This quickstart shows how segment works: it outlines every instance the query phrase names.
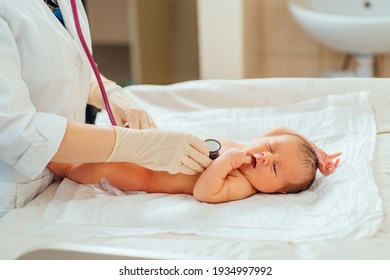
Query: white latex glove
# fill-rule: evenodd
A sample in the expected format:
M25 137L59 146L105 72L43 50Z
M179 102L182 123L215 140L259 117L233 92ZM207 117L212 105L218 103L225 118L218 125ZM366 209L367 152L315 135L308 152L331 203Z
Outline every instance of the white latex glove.
M123 88L119 86L114 82L109 80L102 75L102 80L107 93L110 104L111 109L113 113L117 126L125 126L129 128L142 129L152 128L156 128L156 125L150 115L127 96ZM91 88L89 98L89 104L93 105L98 108L105 109L104 102L97 82Z
M176 173L193 174L200 173L211 164L212 160L208 158L209 154L208 148L206 143L190 134L185 134L172 131L156 129L149 129L143 130L129 129L121 127L113 127L116 132L116 142L113 150L106 162L132 162L153 170L162 171L167 171L172 174Z

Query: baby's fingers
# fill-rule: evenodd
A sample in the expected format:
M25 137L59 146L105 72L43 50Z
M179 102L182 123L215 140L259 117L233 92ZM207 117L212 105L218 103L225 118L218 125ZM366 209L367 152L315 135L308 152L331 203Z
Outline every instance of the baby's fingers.
M250 164L252 162L252 158L249 156L243 153L241 154L240 155L241 166L243 164Z
M340 161L340 159L337 159L334 166L334 169L339 165Z
M330 162L326 165L325 172L323 172L323 174L328 175L332 174L335 170L339 164L340 163L340 159L338 159L334 162Z
M328 156L330 159L334 159L341 155L343 153L339 152Z

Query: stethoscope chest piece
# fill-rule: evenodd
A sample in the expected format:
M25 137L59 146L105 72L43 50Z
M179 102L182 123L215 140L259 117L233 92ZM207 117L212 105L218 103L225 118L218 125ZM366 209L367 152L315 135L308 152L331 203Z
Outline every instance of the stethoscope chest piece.
M219 155L219 151L221 148L221 143L214 139L206 139L205 141L208 147L209 153L209 158L213 160L217 158Z

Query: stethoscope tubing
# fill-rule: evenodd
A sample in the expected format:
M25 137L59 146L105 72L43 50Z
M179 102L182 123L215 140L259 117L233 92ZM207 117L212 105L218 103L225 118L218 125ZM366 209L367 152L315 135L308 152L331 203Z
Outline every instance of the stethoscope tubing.
M117 125L111 109L111 107L108 99L107 94L102 81L101 76L98 70L95 62L82 33L81 27L78 15L76 0L70 0L73 16L78 36L85 53L88 59L92 69L96 78L101 92L105 107L106 110L109 118L112 125L115 126Z

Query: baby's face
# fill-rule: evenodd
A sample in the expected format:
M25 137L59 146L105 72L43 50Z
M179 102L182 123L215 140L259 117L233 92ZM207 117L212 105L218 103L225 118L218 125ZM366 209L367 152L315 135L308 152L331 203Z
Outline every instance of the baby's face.
M293 182L302 181L303 176L305 175L302 167L299 163L299 149L297 137L290 135L282 135L278 136L268 136L259 138L253 141L242 150L252 157L252 163L243 165L239 169L249 181L259 192L268 193L276 193L289 183Z

